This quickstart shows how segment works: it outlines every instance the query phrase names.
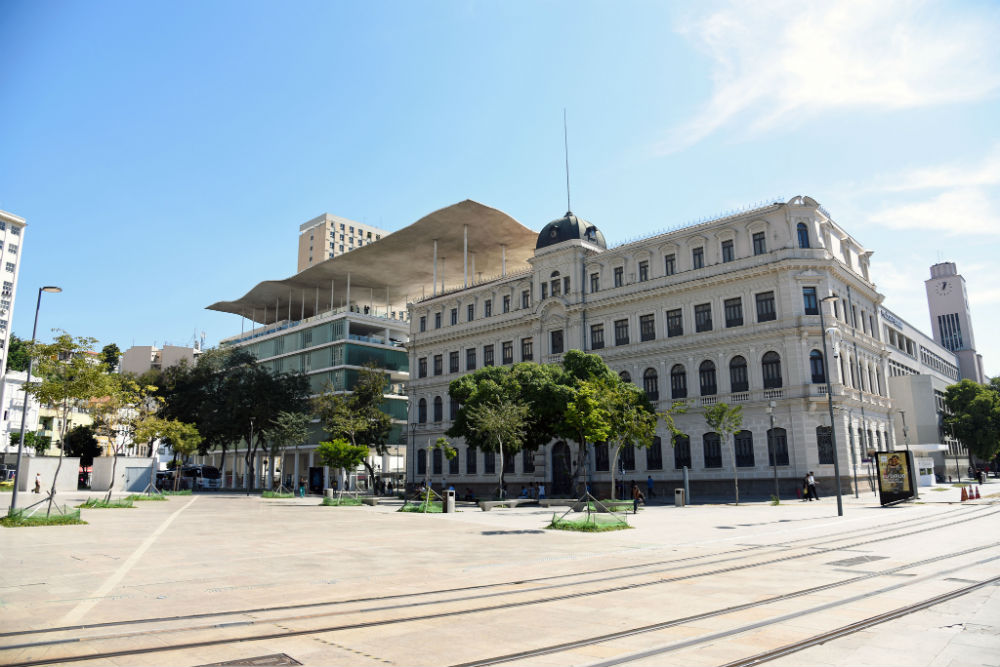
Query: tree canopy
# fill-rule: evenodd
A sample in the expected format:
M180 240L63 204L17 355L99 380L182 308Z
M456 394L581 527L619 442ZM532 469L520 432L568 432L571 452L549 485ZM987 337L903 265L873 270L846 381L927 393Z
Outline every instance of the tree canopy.
M81 466L88 467L93 465L94 458L101 455L101 448L97 439L92 425L78 425L67 432L64 440L66 452L69 456L79 457Z
M120 360L122 353L119 347L115 343L111 343L104 346L101 351L101 361L106 365L108 372L114 372L118 370Z
M985 461L990 461L1000 453L1000 377L991 379L989 384L982 385L966 379L947 388L945 394L945 403L950 413L944 419L945 424L976 458Z
M10 338L8 349L7 366L6 370L13 371L26 371L29 364L29 360L28 343L13 334Z

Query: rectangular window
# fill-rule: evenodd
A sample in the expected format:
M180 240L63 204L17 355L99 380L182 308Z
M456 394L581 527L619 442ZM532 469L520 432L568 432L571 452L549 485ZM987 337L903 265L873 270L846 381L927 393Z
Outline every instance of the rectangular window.
M535 452L526 449L522 451L522 465L524 473L531 473L535 472L534 456Z
M442 325L442 312L438 312L434 314L434 323L435 329L440 329Z
M563 279L563 293L568 296L570 292L570 279L567 275Z
M727 299L724 302L724 306L726 322L726 327L734 327L743 325L742 301L740 297Z
M599 349L603 349L605 345L604 338L603 324L596 324L591 326L590 336L591 334L591 349L595 350Z
M730 262L734 260L734 244L732 240L727 240L722 242L721 246L722 254L722 260L725 264L725 262Z
M703 268L704 264L704 251L702 247L692 249L692 263L693 269L698 269Z
M683 336L683 330L682 313L681 309L675 309L673 310L667 311L666 316L668 337Z
M16 225L12 225L10 231L12 235L19 235L21 231L21 227L20 227Z
M548 284L543 282L541 285L541 297L543 300L547 298L548 294Z
M669 254L664 257L665 275L668 276L676 274L676 260L674 254Z
M492 299L487 299L484 303L484 317L492 317Z
M648 314L640 316L640 340L644 342L654 340L655 338L655 318L653 314Z
M696 328L696 332L704 332L712 330L712 321L711 304L700 304L694 306L694 311Z
M523 290L521 294L521 308L525 309L529 308L530 304L530 290Z
M483 349L483 366L485 367L494 365L494 344L485 345Z
M433 359L433 372L435 376L443 374L443 355L435 355Z
M649 265L648 261L639 261L638 267L639 281L642 282L649 280Z
M776 320L775 304L773 291L760 293L755 295L757 315L757 322L763 322Z
M819 309L817 299L817 292L815 287L803 287L802 294L803 292L804 313L807 315L819 315Z
M18 250L18 245L16 244L12 243L8 244L8 251L13 254L16 254Z
M675 469L682 469L686 467L689 469L692 467L691 462L690 439L686 436L677 436L674 440L674 465Z
M484 472L487 474L495 474L496 470L496 456L494 452L484 452Z
M766 254L766 249L765 232L757 232L752 235L753 254L756 255Z
M474 316L475 308L474 304L469 304L467 307L467 321L471 322L474 320Z
M614 267L614 287L621 287L623 284L623 267Z
M469 446L471 447L467 447L466 462L466 474L477 474L477 460L478 456L476 448Z
M596 471L609 471L610 467L608 444L599 442L594 444L595 464Z
M717 432L706 433L703 437L703 448L704 464L705 468L722 468L721 440Z
M425 332L426 330L426 316L420 316L419 321L419 331L421 332Z
M475 370L476 366L476 348L468 348L467 351L466 367L466 371L471 371Z
M450 324L454 326L458 324L458 309L453 307L450 311Z
M513 341L507 341L502 343L502 363L506 365L513 363Z
M651 446L646 449L646 470L662 470L662 451L661 438L657 436L653 438L653 442Z
M423 378L427 376L427 358L426 357L418 359L418 377Z
M595 293L599 291L599 283L600 285L599 277L599 273L592 273L590 276L590 292Z
M556 330L551 332L550 333L550 350L551 354L561 354L563 351L563 330Z
M521 340L521 351L522 361L529 361L533 360L533 342L531 338L525 338Z
M629 323L627 319L623 319L614 321L615 337L615 341L616 345L625 345L629 343Z
M739 432L734 435L736 467L754 467L755 463L754 454L752 432L744 430Z
M453 351L449 353L449 373L456 373L460 372L459 363L459 351Z
M511 300L511 295L504 295L502 298L502 313L506 313L510 312Z

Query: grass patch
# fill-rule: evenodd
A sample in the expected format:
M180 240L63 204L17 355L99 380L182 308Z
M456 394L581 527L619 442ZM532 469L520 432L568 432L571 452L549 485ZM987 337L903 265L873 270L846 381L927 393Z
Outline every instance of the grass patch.
M79 508L74 511L68 512L64 514L54 514L48 517L41 513L33 515L25 515L23 511L16 511L11 515L0 518L0 525L7 527L29 527L59 525L87 525L86 521L81 520Z
M363 504L360 499L351 497L341 498L334 498L324 497L320 504L323 506L360 506Z
M177 490L179 491L165 490L160 493L166 496L188 496L193 495L193 491L189 489L187 490Z
M777 496L772 494L771 497L770 501L770 505L775 506L780 505L780 498Z
M13 488L13 481L5 481L0 483L0 492L8 491L12 492Z
M294 497L293 493L278 492L266 490L262 492L262 497L265 498L281 499Z
M166 496L162 494L154 494L150 495L144 494L132 494L126 497L125 500L130 501L166 501Z
M560 519L554 514L551 523L545 527L549 529L564 530L582 532L605 532L633 528L626 523L613 517L597 514L593 514L579 518L569 519Z
M102 499L92 498L75 507L80 508L94 509L111 508L133 508L134 506L133 502L128 498L117 500L107 501Z
M627 512L632 510L634 503L632 500L609 500L605 499L600 501L601 505L615 512ZM604 510L597 504L589 500L589 509L593 512L603 512Z
M397 511L401 512L428 513L443 513L443 507L441 502L430 501L430 503L424 502L417 504L406 504Z

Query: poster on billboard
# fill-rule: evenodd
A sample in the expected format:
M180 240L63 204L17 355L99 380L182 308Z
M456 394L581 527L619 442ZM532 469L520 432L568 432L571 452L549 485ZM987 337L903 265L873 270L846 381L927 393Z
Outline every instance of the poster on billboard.
M911 478L912 464L909 451L891 451L889 452L876 452L876 458L880 496L880 502L884 506L914 497L913 483Z

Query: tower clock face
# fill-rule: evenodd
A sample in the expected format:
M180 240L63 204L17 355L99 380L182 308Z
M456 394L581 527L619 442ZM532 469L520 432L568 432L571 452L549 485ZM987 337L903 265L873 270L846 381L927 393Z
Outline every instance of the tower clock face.
M936 283L934 289L935 293L941 296L947 295L951 293L953 289L953 285L954 281L950 280L943 280Z

